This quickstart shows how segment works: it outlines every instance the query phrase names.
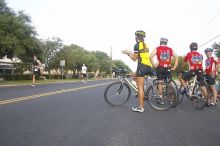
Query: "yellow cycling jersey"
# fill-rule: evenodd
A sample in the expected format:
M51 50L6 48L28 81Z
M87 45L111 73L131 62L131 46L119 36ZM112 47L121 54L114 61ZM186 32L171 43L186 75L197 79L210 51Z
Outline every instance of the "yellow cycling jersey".
M144 64L145 65L152 66L150 60L149 50L148 45L143 42L138 42L134 47L134 53L138 53L138 63Z

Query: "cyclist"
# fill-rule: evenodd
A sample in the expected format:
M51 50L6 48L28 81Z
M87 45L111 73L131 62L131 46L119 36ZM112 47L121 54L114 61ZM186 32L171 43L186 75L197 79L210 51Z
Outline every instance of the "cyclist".
M160 96L162 96L162 92L163 84L162 86L163 81L163 77L165 76L169 78L171 78L170 68L171 70L175 70L178 64L178 57L172 48L171 48L167 46L168 40L167 38L163 37L160 40L160 46L154 49L150 56L150 60L153 66L154 67L155 67L157 72L158 86L158 90L160 94ZM174 58L175 60L174 66L172 68L171 65L171 59ZM154 59L155 56L157 56L158 64L155 64Z
M129 50L123 50L122 53L126 54L134 61L138 60L138 63L136 73L137 78L136 78L138 89L138 100L139 106L137 107L132 107L132 110L136 112L144 112L144 83L145 75L148 75L152 71L151 64L149 56L149 49L147 45L144 41L145 35L146 35L144 31L140 30L139 30L135 32L135 35L136 43L134 47L134 53L133 53Z
M179 74L179 78L181 85L182 88L183 86L183 91L182 89L181 94L188 93L189 93L189 90L187 86L186 81L190 80L192 78L196 75L197 75L197 79L199 83L200 87L200 89L205 97L207 98L208 96L207 91L205 86L203 70L203 57L201 53L197 52L198 46L199 45L195 42L194 42L190 44L189 49L190 47L190 52L185 56L180 68L181 72L182 71L188 61L189 69L189 71L184 73L180 75Z
M217 93L215 86L215 80L216 72L216 68L218 71L218 65L217 67L218 62L215 60L214 59L212 56L213 49L211 48L206 48L205 51L204 51L207 57L206 61L205 62L206 70L205 68L206 76L205 74L206 82L208 83L213 94L212 100L208 102L210 102L210 105L216 105Z

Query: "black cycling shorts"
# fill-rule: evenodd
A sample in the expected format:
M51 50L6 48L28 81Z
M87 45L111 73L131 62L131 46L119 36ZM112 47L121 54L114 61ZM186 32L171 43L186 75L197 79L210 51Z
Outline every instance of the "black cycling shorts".
M211 75L207 75L206 73L205 77L206 81L209 85L215 85L215 77L214 79Z
M33 75L35 75L38 76L36 75L40 76L40 69L36 70L38 71L33 71Z
M152 68L150 66L139 63L137 67L136 76L139 77L146 77L144 76L148 75L152 73Z
M197 76L197 81L202 82L200 81L204 81L204 75L202 70L191 70L187 72L185 72L182 74L182 78L186 81L187 81L193 78L193 76L194 78L196 74Z
M157 69L157 79L159 80L163 80L165 78L169 78L170 80L171 76L170 68L164 67L158 66L160 67L157 67L156 71Z

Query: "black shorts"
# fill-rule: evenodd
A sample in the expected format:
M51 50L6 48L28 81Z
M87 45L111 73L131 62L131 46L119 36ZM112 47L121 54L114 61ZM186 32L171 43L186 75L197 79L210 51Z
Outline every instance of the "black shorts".
M86 78L87 76L87 74L82 74L83 78Z
M150 75L152 72L152 68L150 66L139 63L137 67L136 76L139 77L145 77L146 75Z
M159 66L158 68L157 66L157 79L159 80L163 80L165 78L169 78L170 80L171 76L170 68L164 67Z
M36 75L40 76L40 69L36 70L38 71L33 71L33 75Z
M214 79L211 75L207 75L206 73L205 77L206 81L209 85L215 85L215 77Z
M193 78L193 76L194 78L196 74L197 76L197 81L201 82L204 81L204 75L202 70L193 70L195 71L189 70L191 71L185 72L182 74L182 78L186 81L187 81Z

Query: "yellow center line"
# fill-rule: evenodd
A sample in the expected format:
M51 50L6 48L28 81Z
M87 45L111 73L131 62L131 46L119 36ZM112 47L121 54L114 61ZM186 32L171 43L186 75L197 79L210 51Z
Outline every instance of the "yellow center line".
M3 105L16 102L23 101L31 99L33 99L46 96L58 94L64 93L72 91L76 91L84 89L96 87L106 85L111 83L103 83L105 84L100 84L88 86L75 88L69 89L64 89L56 91L55 91L44 93L33 95L21 97L15 98L14 99L4 100L0 101L0 105Z

